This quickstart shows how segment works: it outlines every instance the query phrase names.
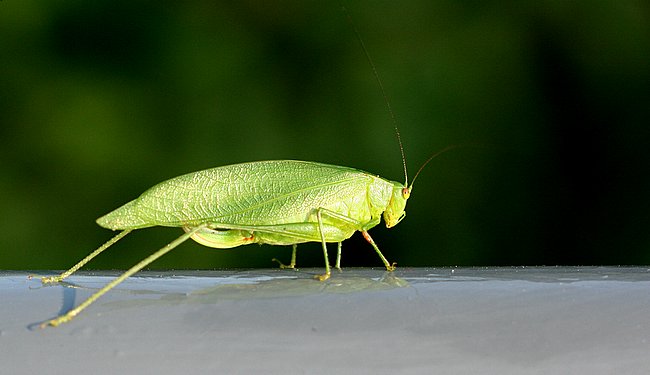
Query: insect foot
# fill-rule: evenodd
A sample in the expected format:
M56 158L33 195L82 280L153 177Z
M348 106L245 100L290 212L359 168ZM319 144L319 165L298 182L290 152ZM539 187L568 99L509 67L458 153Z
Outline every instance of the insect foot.
M328 280L330 278L331 274L331 272L326 272L325 274L317 275L314 276L314 278L322 282Z
M272 261L278 263L280 269L296 269L295 267L295 263L290 263L292 264L287 265L283 263L279 260L277 258L273 258Z
M40 279L41 283L44 284L57 283L61 282L64 278L60 275L56 276L52 276L46 277L33 274L31 274L27 276L28 280L36 279Z
M277 262L279 265L280 269L296 269L295 265L296 265L297 244L293 244L291 260L289 265L286 265L277 259L275 258L272 259L273 262Z
M42 284L57 283L61 282L63 279L63 277L59 276L51 276L49 277L41 277L40 279Z
M42 330L49 326L54 327L56 327L71 320L75 315L71 315L68 314L61 316L43 323L39 326Z

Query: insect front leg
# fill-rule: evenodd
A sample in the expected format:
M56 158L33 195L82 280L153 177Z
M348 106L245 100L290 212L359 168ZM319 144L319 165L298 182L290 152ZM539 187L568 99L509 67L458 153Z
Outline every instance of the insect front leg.
M324 245L324 237L322 234L322 227L321 212L326 215L330 217L341 221L344 223L355 226L361 232L364 237L376 251L388 271L395 271L395 264L390 264L387 260L383 255L374 241L370 236L366 229L367 228L372 227L377 224L374 221L371 225L362 227L358 222L351 218L329 210L321 208L317 211L319 220L319 225L321 229L321 236ZM340 262L340 246L339 246L337 259L337 263ZM337 264L337 268L339 268L341 264Z
M364 237L373 247L383 262L387 270L390 272L394 271L396 267L395 266L396 263L389 263L385 257L383 255L374 241L366 230L362 230L361 232Z
M324 232L322 216L325 215L336 220L340 221L342 225L348 225L358 229L361 225L357 220L324 208L320 208L316 210L320 235L323 248L326 270L325 274L316 277L321 281L327 280L331 274L327 251L326 242ZM339 240L337 248L337 257L335 266L339 271L341 270L340 265L342 242Z

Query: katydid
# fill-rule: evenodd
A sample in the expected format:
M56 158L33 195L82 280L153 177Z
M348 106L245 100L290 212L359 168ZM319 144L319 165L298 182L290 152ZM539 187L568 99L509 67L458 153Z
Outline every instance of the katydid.
M388 271L393 271L396 267L387 261L367 231L379 224L382 216L387 228L393 227L405 217L405 206L414 185L391 181L357 169L313 162L289 160L251 162L219 167L186 174L155 185L137 198L97 220L100 226L121 232L70 269L58 276L41 278L43 283L59 282L69 276L93 258L133 230L155 226L182 227L186 233L140 262L98 291L77 307L67 313L43 324L55 326L68 321L109 290L183 242L190 238L203 245L216 248L230 248L248 244L294 245L307 242L322 242L325 272L317 278L323 282L331 275L326 242L340 243L359 230L377 253Z
M295 263L296 244L308 242L321 242L325 264L325 273L316 277L322 281L327 280L331 274L326 243L338 243L337 268L340 267L341 243L359 231L375 250L388 272L396 268L386 259L367 231L379 224L382 217L388 229L396 225L405 217L405 207L412 191L414 181L425 166L437 155L449 148L432 155L420 168L409 186L403 147L396 125L396 134L400 148L405 177L404 183L387 180L376 175L353 168L306 161L284 160L250 162L213 168L187 174L157 184L135 199L96 220L101 227L122 231L67 271L57 276L41 278L43 284L62 281L109 247L133 230L156 226L177 227L184 229L184 234L135 265L92 295L78 306L64 314L41 325L57 326L69 321L104 294L127 278L190 238L203 245L215 248L231 248L248 244L293 245L291 268ZM355 31L381 89L394 123L395 118L373 63L355 27Z

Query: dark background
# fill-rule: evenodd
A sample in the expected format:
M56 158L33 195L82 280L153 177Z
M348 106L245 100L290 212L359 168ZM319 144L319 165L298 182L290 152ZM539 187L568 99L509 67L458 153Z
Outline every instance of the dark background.
M355 34L337 2L284 1L266 5L256 1L165 3L129 1L78 1L52 2L3 0L0 9L0 269L66 269L113 235L93 220L132 199L152 185L179 174L238 162L285 158L318 161L360 168L393 180L403 181L401 160L387 108ZM650 112L650 10L646 1L425 1L350 1L349 9L384 82L397 116L411 175L430 154L452 144L462 146L435 159L419 177L408 206L406 219L391 231L381 225L370 231L388 259L402 266L455 265L608 265L650 263L649 134ZM270 267L272 257L289 260L290 248L249 246L222 251L187 243L154 264L154 268ZM133 232L88 268L126 268L181 234L179 229L156 228ZM343 266L381 266L372 249L358 234L344 243ZM299 246L299 266L323 265L318 243Z

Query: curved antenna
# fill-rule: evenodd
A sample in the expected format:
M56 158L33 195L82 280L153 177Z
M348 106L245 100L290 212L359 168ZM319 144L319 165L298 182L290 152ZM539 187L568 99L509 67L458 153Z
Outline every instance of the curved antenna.
M407 165L402 140L397 124L397 120L386 92L377 70L375 66L356 26L350 14L345 6L341 2L340 5L354 32L371 67L374 76L379 86L393 123L396 136L399 146L403 165L405 180L404 186L408 186L408 182Z
M436 152L427 159L418 170L413 179L410 186L408 186L409 191L412 189L413 185L420 173L431 160L440 155L443 153L455 148L460 147L459 145L451 145L446 147L441 150Z

